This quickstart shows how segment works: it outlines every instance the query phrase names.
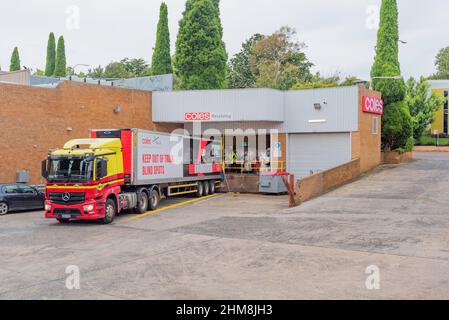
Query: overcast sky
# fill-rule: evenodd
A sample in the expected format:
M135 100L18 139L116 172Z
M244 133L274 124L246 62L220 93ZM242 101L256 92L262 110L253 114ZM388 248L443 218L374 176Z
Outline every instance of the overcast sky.
M19 46L22 65L36 69L45 67L46 46L49 32L53 31L57 36L65 35L68 66L79 64L102 65L125 57L140 58L150 61L154 45L160 0L2 0L0 4L0 64L3 70L8 69L13 46ZM374 27L381 0L221 0L221 15L224 31L224 40L230 57L240 50L241 43L255 33L269 34L286 24L297 29L299 39L307 44L307 55L315 65L314 70L326 75L339 71L344 75L353 75L367 79L373 59L377 31ZM449 45L449 0L398 0L400 16L400 38L408 43L400 48L400 59L404 76L428 75L434 72L434 59L439 49ZM184 6L185 0L165 0L169 8L169 20L173 54L178 25ZM81 72L83 66L76 69Z

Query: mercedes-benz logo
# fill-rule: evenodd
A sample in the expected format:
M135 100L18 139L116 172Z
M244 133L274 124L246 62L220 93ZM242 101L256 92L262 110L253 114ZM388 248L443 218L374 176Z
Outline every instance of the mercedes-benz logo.
M65 191L62 195L62 200L66 202L68 202L70 199L71 198L70 193L66 192Z

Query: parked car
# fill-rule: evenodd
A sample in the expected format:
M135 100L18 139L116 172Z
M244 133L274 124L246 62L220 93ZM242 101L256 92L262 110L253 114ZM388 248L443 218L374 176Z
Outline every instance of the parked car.
M45 200L45 194L34 187L18 184L0 184L0 215L4 215L12 211L43 209Z

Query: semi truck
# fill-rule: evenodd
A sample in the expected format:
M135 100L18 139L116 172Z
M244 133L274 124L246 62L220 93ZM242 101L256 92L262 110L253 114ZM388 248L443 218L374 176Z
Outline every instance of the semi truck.
M49 151L47 159L42 161L42 175L46 180L45 218L57 219L60 223L68 223L74 220L98 220L106 224L111 223L117 214L125 210L130 210L141 214L157 209L163 198L188 194L200 197L215 193L222 180L222 146L221 137L210 137L206 139L191 136L148 131L139 129L115 129L113 130L90 130L90 138L69 140L62 149Z

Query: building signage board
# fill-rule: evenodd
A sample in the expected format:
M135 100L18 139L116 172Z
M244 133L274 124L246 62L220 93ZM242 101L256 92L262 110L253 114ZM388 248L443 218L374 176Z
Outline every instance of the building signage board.
M186 112L184 115L184 120L188 122L202 121L207 122L216 122L233 121L233 117L234 118L232 113L210 112Z
M363 96L362 99L362 108L363 112L376 114L381 115L383 114L383 101L381 98L377 98L373 97Z

